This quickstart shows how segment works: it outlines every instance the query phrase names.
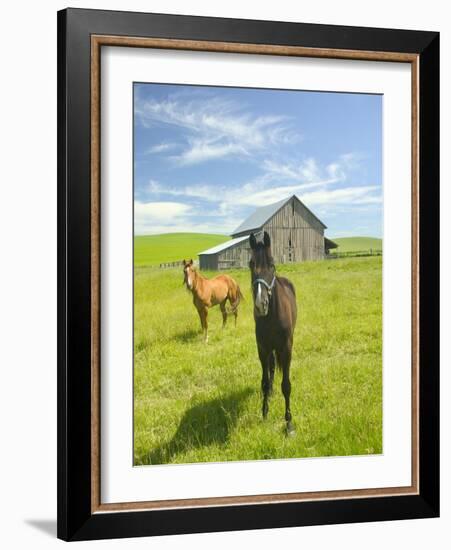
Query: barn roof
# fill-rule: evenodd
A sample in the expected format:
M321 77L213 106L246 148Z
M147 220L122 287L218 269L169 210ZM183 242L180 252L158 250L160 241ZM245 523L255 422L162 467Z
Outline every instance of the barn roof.
M257 208L251 215L247 218L236 228L232 234L233 235L240 233L244 231L251 231L260 228L267 221L287 202L291 199L291 197L288 199L284 199L275 203Z
M257 208L251 215L247 218L233 231L232 236L243 232L251 233L249 232L259 229L283 207L287 203L294 198L301 203L314 218L325 228L326 228L325 224L314 215L296 195L293 195L275 203Z
M337 248L340 246L333 241L331 240L326 237L324 238L326 247L330 249Z
M248 234L244 236L240 237L229 240L216 246L206 250L198 253L198 255L206 255L215 254L222 251L232 247L241 242L247 239L248 239Z

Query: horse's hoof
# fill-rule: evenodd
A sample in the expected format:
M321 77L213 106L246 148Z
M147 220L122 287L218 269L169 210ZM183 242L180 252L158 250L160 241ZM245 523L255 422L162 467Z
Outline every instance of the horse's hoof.
M292 424L290 423L288 423L286 427L286 433L287 437L291 437L295 436L296 432Z

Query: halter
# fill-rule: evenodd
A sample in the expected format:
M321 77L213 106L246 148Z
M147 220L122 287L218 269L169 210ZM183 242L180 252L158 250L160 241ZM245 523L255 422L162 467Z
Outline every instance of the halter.
M261 283L266 287L268 291L268 295L271 297L273 287L274 287L276 279L276 277L274 274L271 284L268 284L264 279L258 278L253 281L253 286L255 286L257 284Z

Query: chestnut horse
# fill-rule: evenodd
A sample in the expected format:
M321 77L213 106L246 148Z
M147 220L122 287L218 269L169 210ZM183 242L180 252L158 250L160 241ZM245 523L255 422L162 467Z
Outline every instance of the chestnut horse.
M208 324L207 319L208 313L208 309L219 304L222 313L223 321L223 328L225 327L228 315L233 314L235 318L235 327L237 322L238 307L242 297L242 294L238 284L233 278L227 275L220 275L212 279L208 279L202 276L193 266L193 259L187 261L183 260L184 272L184 279L183 283L193 296L193 302L198 312L201 324L204 334L205 342L208 342ZM232 307L229 311L225 308L227 299Z
M258 353L262 368L263 418L267 418L269 397L272 391L275 367L277 360L277 365L282 371L282 382L281 387L285 400L285 417L287 434L291 436L294 432L290 407L291 384L290 379L290 366L292 354L293 338L297 315L296 295L294 286L287 278L276 276L274 263L271 253L269 234L265 231L263 235L263 241L258 241L255 235L251 234L249 239L252 255L249 265L251 272L251 276L253 292L255 328Z

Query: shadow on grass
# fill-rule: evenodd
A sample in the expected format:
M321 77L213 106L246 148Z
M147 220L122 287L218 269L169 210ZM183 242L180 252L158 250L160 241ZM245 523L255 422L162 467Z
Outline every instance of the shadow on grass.
M224 445L228 440L230 434L235 426L247 398L254 392L249 388L232 393L227 396L206 401L195 405L186 411L182 418L175 434L169 442L158 447L142 458L145 464L163 464L171 462L172 458L189 450L208 446L214 444Z
M172 339L179 342L183 343L187 343L194 340L199 339L199 341L202 337L202 333L200 329L189 329L174 335Z

